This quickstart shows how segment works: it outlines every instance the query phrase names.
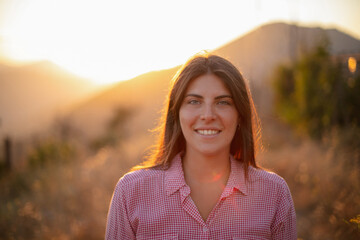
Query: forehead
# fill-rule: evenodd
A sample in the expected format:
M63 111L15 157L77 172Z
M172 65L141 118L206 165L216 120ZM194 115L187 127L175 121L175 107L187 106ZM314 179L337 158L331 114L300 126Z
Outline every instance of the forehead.
M211 73L203 75L202 75L192 80L189 84L186 90L186 94L195 93L204 93L202 94L208 93L217 94L221 95L224 94L231 95L230 91L229 90L221 78Z

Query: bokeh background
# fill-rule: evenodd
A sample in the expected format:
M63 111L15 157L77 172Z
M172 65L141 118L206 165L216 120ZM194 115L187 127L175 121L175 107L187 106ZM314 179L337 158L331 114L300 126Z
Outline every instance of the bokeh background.
M283 0L225 1L196 0L151 1L15 0L0 0L0 239L104 239L107 211L115 184L122 175L144 158L156 139L156 128L171 79L181 64L194 54L203 50L218 54L232 61L247 79L262 123L263 143L257 157L262 166L283 176L290 187L296 208L298 239L360 239L360 14L360 0Z

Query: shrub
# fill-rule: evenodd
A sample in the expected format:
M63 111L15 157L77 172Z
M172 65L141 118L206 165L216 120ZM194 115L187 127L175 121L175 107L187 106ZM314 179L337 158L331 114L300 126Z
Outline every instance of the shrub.
M70 143L65 141L61 141L56 139L50 138L37 143L29 154L28 158L28 162L31 167L43 166L50 163L62 163L70 161L74 157L76 152L74 147L72 147Z
M298 131L309 135L316 138L321 138L325 132L334 127L360 127L360 94L360 75L349 79L346 73L342 70L341 65L332 59L327 50L326 46L320 46L313 51L307 54L289 66L281 65L276 71L273 80L275 92L275 108L278 114L287 122L294 126Z

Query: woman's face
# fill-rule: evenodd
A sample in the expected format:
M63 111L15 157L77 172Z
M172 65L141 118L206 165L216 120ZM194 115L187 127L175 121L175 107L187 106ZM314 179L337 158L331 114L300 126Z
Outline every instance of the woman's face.
M220 78L213 74L207 74L199 77L190 82L186 91L184 99L179 112L180 123L182 131L186 141L186 153L194 153L212 156L219 154L226 154L230 153L230 146L236 130L238 123L239 116L235 106L230 92L226 87Z

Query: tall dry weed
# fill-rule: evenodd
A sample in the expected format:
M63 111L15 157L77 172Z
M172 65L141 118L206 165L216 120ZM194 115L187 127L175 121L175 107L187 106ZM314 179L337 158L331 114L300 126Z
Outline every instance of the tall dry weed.
M316 141L306 138L301 138L301 140L295 140L289 135L287 140L273 148L270 145L269 149L260 155L261 161L265 167L276 172L285 178L291 190L296 209L297 216L298 234L299 238L304 239L314 239L318 240L327 239L360 239L360 232L356 223L349 221L360 213L360 179L359 148L350 147L346 143L349 139L349 132L340 132L337 130L326 135L322 142Z

